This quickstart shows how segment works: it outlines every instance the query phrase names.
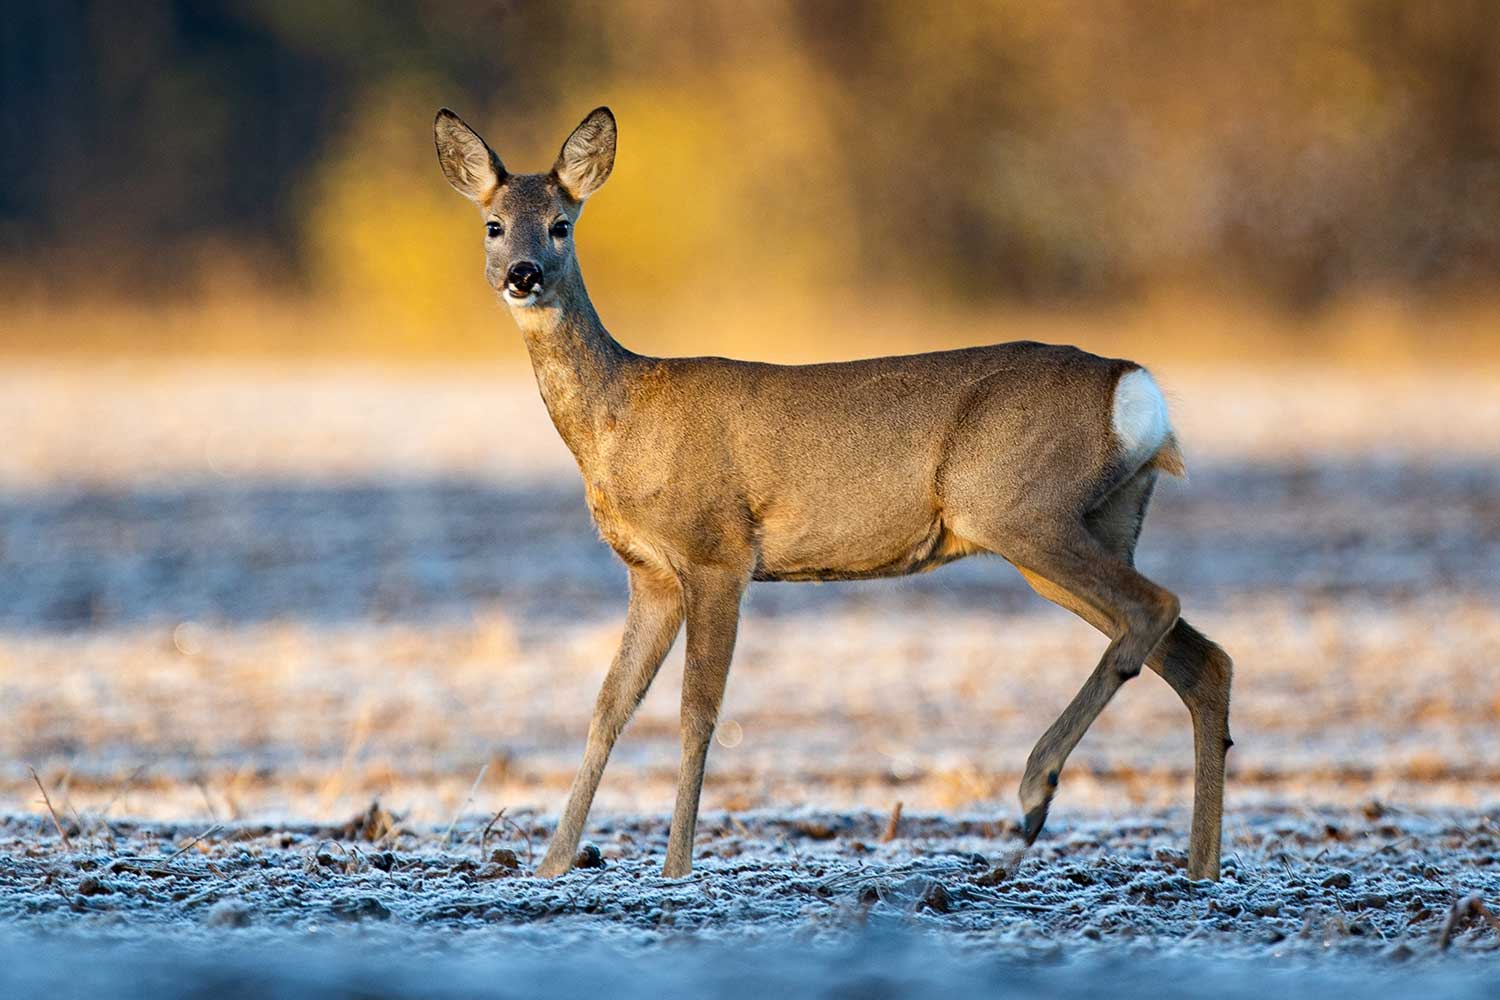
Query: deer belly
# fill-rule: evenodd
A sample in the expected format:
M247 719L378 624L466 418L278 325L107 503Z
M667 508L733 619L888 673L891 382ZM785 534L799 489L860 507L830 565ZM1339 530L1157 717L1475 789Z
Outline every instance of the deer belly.
M803 517L773 516L761 522L760 560L753 577L758 580L779 581L847 580L899 576L928 570L974 551L949 531L933 511L914 511L903 516L873 517L834 509Z

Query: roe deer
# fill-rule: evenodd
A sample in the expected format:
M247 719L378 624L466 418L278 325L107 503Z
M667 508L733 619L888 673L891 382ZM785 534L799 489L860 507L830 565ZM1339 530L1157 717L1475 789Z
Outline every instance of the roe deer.
M751 582L861 579L914 574L975 553L996 553L1015 565L1038 594L1078 614L1111 639L1096 669L1030 754L1019 789L1026 844L1040 833L1066 758L1119 687L1148 664L1171 685L1189 709L1194 733L1195 785L1189 876L1217 879L1232 663L1225 652L1179 617L1179 599L1132 568L1137 538L1158 474L1184 471L1161 393L1144 367L1067 347L1025 342L843 363L785 366L715 358L658 359L634 354L608 334L584 290L571 233L584 204L612 172L617 126L608 108L598 108L570 134L548 174L511 174L481 137L446 108L434 125L439 164L452 186L479 206L485 227L486 276L509 308L525 339L544 404L582 472L588 505L600 532L628 567L630 599L623 638L598 694L582 763L539 873L550 877L569 870L609 754L686 620L686 663L681 700L681 765L663 874L689 874L704 766L730 667L743 591Z

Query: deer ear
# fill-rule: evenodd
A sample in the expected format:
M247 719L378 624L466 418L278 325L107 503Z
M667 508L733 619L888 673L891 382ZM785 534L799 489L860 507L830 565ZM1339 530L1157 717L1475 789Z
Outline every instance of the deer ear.
M440 165L447 180L457 191L475 202L483 204L489 200L506 175L501 161L480 136L450 110L444 108L438 111L434 123L435 144Z
M600 107L591 112L571 134L563 145L552 171L554 177L573 200L581 202L598 190L609 176L614 163L617 132L615 119L608 107Z

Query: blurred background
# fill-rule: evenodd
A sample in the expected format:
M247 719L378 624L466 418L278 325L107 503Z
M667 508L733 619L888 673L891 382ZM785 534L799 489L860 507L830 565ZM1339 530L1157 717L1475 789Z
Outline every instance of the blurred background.
M0 807L39 813L32 764L66 817L343 818L380 799L415 822L444 824L459 810L556 810L565 793L625 607L624 572L590 526L576 469L541 409L514 326L483 281L480 218L443 180L432 152L431 117L444 104L481 130L513 170L546 170L571 127L594 105L611 104L622 126L617 167L577 231L583 269L604 320L631 349L807 361L1027 338L1071 342L1148 363L1169 392L1193 480L1160 488L1139 559L1238 660L1229 820L1269 802L1478 806L1500 796L1500 18L1485 0L870 2L273 2L111 3L9 2L0 27ZM704 806L960 809L1007 817L1027 749L1096 662L1104 641L993 562L973 560L914 581L752 589ZM1129 686L1077 751L1052 823L1090 809L1184 808L1192 763L1187 716L1166 687L1149 675ZM600 808L664 813L677 767L678 650L616 754Z
M795 360L999 338L1002 319L1116 350L1148 336L1180 355L1255 357L1283 354L1470 362L1495 355L1500 243L1500 20L1485 0L1287 0L1242 4L1049 1L703 3L669 11L656 2L155 2L127 12L112 4L63 1L11 4L0 30L0 281L8 351L513 356L519 351L481 278L479 223L437 173L429 133L434 108L449 104L481 130L514 170L546 170L570 127L597 103L611 104L623 128L617 172L580 229L580 250L595 299L632 346L675 353L738 352Z

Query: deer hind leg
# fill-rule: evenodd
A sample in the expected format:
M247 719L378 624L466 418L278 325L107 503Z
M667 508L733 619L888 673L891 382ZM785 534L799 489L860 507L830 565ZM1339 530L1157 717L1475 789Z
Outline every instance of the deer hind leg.
M1194 801L1188 872L1192 878L1218 879L1226 750L1232 743L1227 725L1233 662L1227 654L1181 617L1147 657L1146 664L1166 680L1188 708L1192 720L1195 750ZM1155 472L1147 468L1133 477L1085 519L1091 533L1123 562L1132 564L1135 544L1155 480ZM1084 600L1031 571L1022 568L1023 574L1039 594L1079 615L1107 635L1113 635L1110 621Z
M1044 733L1030 755L1019 791L1024 815L1024 836L1029 844L1042 829L1063 766L1070 753L1122 684L1138 674L1150 652L1177 622L1179 606L1176 596L1145 578L1103 546L1082 524L1045 542L1029 538L1005 554L1047 596L1081 606L1106 627L1111 641L1093 672L1056 721Z
M727 681L737 630L741 598L746 581L742 576L720 571L701 571L684 580L687 621L687 643L681 707L681 731L682 753L677 793L663 873L668 878L684 877L691 872L696 823L707 755Z
M646 570L634 569L630 577L631 597L622 641L598 694L583 758L559 824L537 873L547 877L563 874L572 867L590 807L615 742L649 688L680 627L683 614L682 592L675 579L652 576Z
M1233 667L1232 660L1224 650L1186 622L1180 620L1148 662L1175 689L1190 711L1194 732L1194 801L1188 867L1191 878L1217 880L1219 876L1226 754L1232 743L1229 730L1229 706Z

